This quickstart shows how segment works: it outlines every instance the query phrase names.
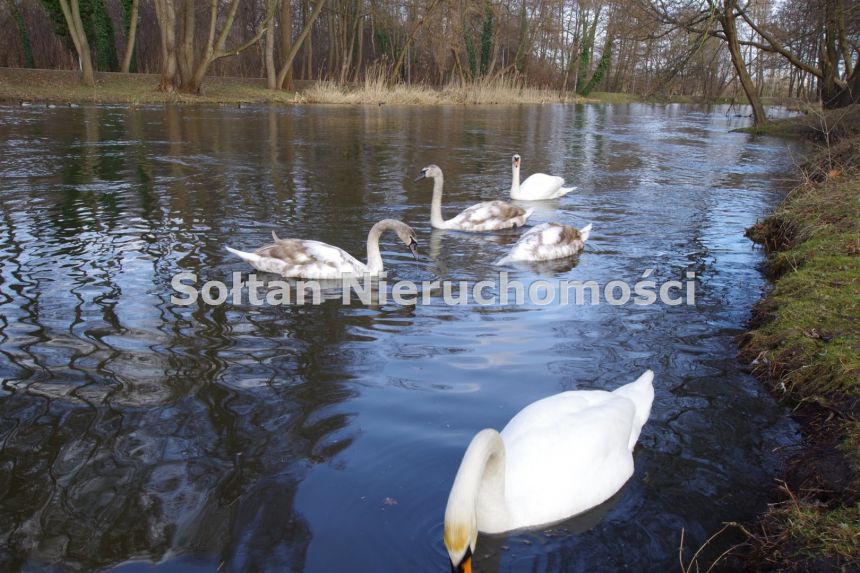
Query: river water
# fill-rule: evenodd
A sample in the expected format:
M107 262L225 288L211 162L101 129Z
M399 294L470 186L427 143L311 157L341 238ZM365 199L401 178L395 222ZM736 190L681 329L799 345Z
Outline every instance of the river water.
M522 406L567 389L613 389L650 368L655 371L656 401L635 453L636 473L614 498L585 515L535 531L478 538L475 571L676 571L682 528L688 556L725 521L748 519L765 507L781 448L796 438L785 412L736 361L735 339L767 284L758 269L763 257L742 232L776 205L788 186L791 152L782 141L729 132L749 122L718 109L670 105L576 106L509 107L164 107L0 108L0 569L154 571L447 571L441 521L451 482L470 438L485 426L500 429ZM171 279L180 271L223 282L250 267L224 250L225 245L251 250L271 235L324 240L363 258L367 229L380 218L401 218L417 231L421 253L416 261L392 234L382 240L388 280L480 280L496 278L498 260L519 233L479 235L430 231L430 182L412 182L422 167L435 162L446 172L445 216L480 200L508 197L511 154L523 155L523 171L562 175L579 189L558 201L538 204L532 220L594 225L587 249L579 258L554 265L509 267L510 280L638 281L647 270L658 284L696 274L694 305L525 304L448 306L435 294L427 305L342 303L337 292L320 305L172 304ZM727 534L715 543L716 552L739 539Z

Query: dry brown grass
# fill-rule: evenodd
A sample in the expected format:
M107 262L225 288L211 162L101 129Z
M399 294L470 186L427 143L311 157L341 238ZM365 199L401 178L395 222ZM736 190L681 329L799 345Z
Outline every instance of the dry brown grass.
M364 82L356 86L342 86L332 82L321 82L299 93L299 100L304 103L343 104L369 104L420 105L463 104L467 105L569 103L584 102L584 99L572 93L562 94L557 91L520 86L520 81L510 77L504 77L461 85L452 85L439 89L423 85L410 85L398 84L392 87L387 86L384 72L372 70L368 73Z

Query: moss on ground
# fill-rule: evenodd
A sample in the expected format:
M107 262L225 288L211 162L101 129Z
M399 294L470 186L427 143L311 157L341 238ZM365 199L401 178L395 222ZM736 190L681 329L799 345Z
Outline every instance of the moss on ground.
M766 246L769 256L769 269L775 281L772 292L757 305L751 327L741 344L742 357L752 362L753 372L769 382L778 396L793 406L805 437L802 449L788 461L785 484L786 501L773 506L750 533L756 568L786 571L850 570L860 566L860 341L860 106L809 115L792 122L782 122L769 133L813 135L821 145L802 167L805 180L770 217L749 230L749 236Z

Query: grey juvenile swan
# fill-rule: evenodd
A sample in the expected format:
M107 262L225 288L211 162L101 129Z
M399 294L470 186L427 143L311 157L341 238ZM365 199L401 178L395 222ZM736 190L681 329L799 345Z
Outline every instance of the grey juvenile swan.
M377 223L370 229L367 239L367 263L362 263L341 248L313 240L289 239L281 239L272 231L274 243L263 246L251 253L226 247L228 251L238 256L252 265L257 270L275 273L288 277L315 279L341 279L343 275L377 275L383 271L383 261L380 254L379 243L380 236L386 231L394 231L413 254L413 257L417 256L417 242L415 232L403 222L391 219L386 219Z
M464 210L452 219L444 220L441 213L441 203L443 184L443 175L441 169L435 165L430 165L422 169L415 181L431 177L434 181L431 209L431 224L434 229L449 229L474 232L492 231L523 226L532 213L533 209L525 210L515 205L502 201L491 201L479 203Z

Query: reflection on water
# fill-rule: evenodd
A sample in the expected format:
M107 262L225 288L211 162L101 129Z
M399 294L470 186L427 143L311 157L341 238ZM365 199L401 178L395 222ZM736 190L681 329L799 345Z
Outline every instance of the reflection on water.
M615 388L649 366L656 371L657 399L636 453L637 473L618 495L589 514L537 531L481 539L475 568L482 571L666 570L675 566L681 527L692 549L727 520L746 519L763 506L777 459L771 450L793 437L783 413L735 363L733 341L765 283L756 268L760 258L741 231L774 205L789 160L781 142L727 132L740 122L719 110L667 106L558 106L501 108L350 108L84 107L77 109L0 108L0 500L0 569L39 569L61 562L74 569L272 571L445 570L441 517L450 484L470 436L483 427L500 427L525 404L570 388ZM398 243L382 240L389 280L489 280L518 233L482 236L429 230L429 189L410 181L421 166L436 162L446 171L445 216L478 201L507 196L512 153L523 154L525 170L562 174L580 189L558 201L541 204L531 223L552 220L595 227L585 253L560 265L507 269L525 284L545 277L635 283L647 268L657 282L698 274L697 306L454 306L342 305L336 296L315 307L172 306L170 280L178 271L223 281L248 268L223 247L252 248L267 241L271 233L322 240L360 255L369 226L382 218L400 218L417 230L425 256L416 262Z

